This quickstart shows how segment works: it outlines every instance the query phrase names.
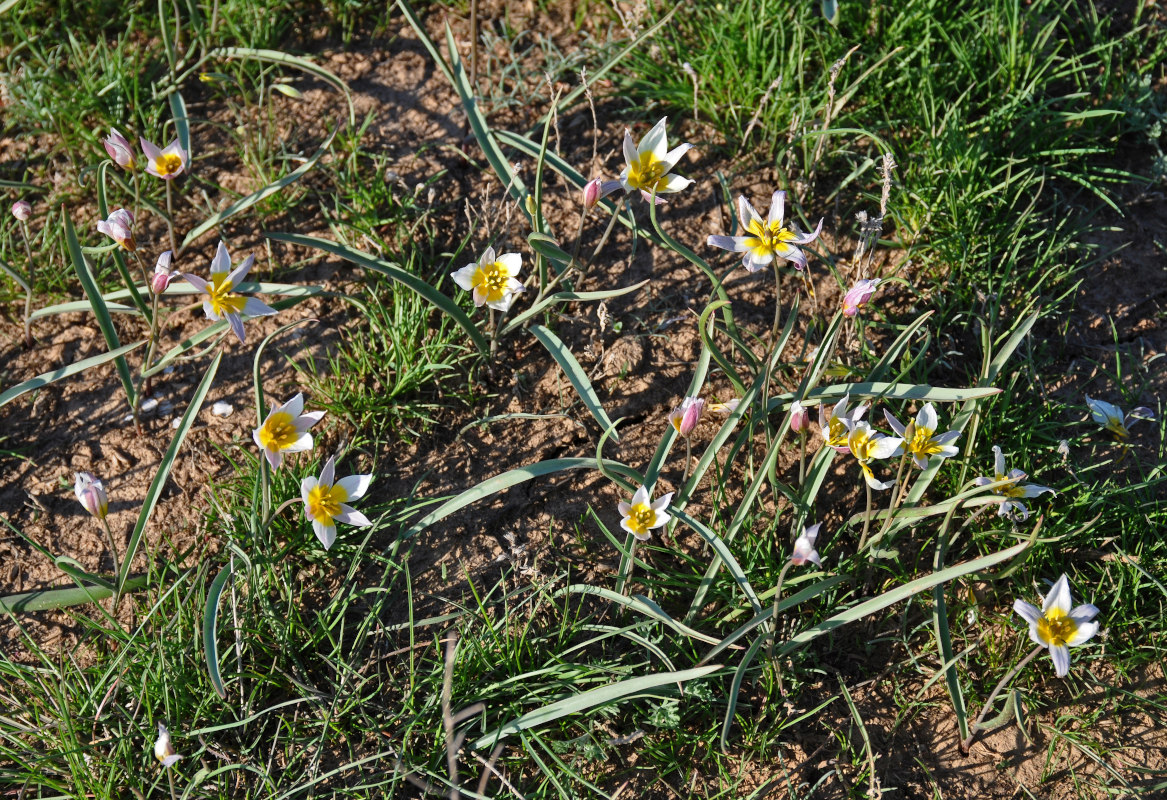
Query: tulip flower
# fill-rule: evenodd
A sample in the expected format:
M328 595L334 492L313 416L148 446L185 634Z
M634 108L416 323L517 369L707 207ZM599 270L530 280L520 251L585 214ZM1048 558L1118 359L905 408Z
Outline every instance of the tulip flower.
M833 408L828 419L824 404L819 404L819 422L826 444L838 452L847 452L851 425L859 421L867 411L867 404L861 404L848 411L849 395L845 395Z
M1034 484L1024 484L1020 482L1027 474L1017 468L1006 473L1004 456L999 446L993 445L995 469L993 478L977 477L974 482L979 487L1007 480L1011 482L993 489L992 493L1008 498L999 506L998 515L1014 521L1025 521L1029 515L1028 509L1018 498L1032 498L1047 492L1056 494L1052 488Z
M182 756L176 753L172 745L169 731L163 723L159 722L158 727L159 734L154 745L154 757L160 762L163 767L170 767L179 760Z
M681 405L673 410L669 415L668 419L680 436L689 437L699 421L703 411L705 403L703 399L696 397L685 397Z
M272 469L279 469L282 463L282 453L301 452L313 448L313 438L307 431L323 418L325 411L303 413L304 399L302 392L298 394L282 405L272 404L271 410L259 428L253 430L253 440L264 453Z
M211 266L210 281L188 273L183 273L183 277L208 298L203 302L203 309L208 319L215 321L226 319L240 342L246 341L241 315L252 317L273 315L278 312L255 297L245 297L234 292L235 287L244 280L254 262L254 255L250 256L239 266L232 270L230 256L224 244L221 240Z
M136 251L136 244L132 229L134 218L131 212L123 208L114 210L106 220L99 220L96 225L97 230L113 239L124 249L128 251Z
M115 128L111 128L111 135L103 141L104 147L110 158L119 166L129 171L133 171L136 167L134 153L130 141Z
M497 257L493 247L488 247L478 262L464 267L454 272L452 276L459 287L472 293L476 307L486 305L493 309L505 312L509 309L517 295L525 291L525 286L516 278L521 269L521 255L517 253L508 253Z
M853 422L850 427L847 442L849 451L858 460L866 482L872 489L881 490L891 488L895 483L894 481L884 482L877 481L870 466L870 461L893 457L903 452L903 440L898 437L888 437L872 430L866 422Z
M634 494L631 503L620 501L617 508L623 517L621 527L641 542L650 539L650 531L663 526L669 522L671 517L665 510L674 495L670 492L653 503L646 488L642 485Z
M1099 609L1091 604L1084 604L1071 608L1072 600L1067 576L1062 574L1044 599L1041 610L1031 604L1019 599L1013 605L1014 611L1029 623L1029 634L1032 641L1039 646L1048 647L1058 678L1068 674L1070 663L1069 647L1078 646L1085 643L1097 633L1100 624L1093 619L1099 614Z
M809 413L806 408L800 401L796 400L791 404L790 411L790 430L796 433L802 434L809 428L810 420Z
M155 265L154 272L151 282L151 291L156 294L163 294L167 289L171 281L176 277L182 276L177 270L170 269L173 257L173 251L168 250L160 254Z
M160 150L153 144L143 137L139 140L147 162L146 171L150 174L165 180L171 180L181 174L186 168L188 164L188 155L176 139L170 142L164 149Z
M586 183L583 189L583 202L586 210L590 210L601 200L612 192L621 188L621 181L604 181L601 177L597 177Z
M776 257L790 261L799 271L807 267L806 257L796 245L805 245L815 240L821 231L822 219L812 233L800 233L796 226L783 227L785 192L780 190L773 193L768 215L765 221L743 195L738 198L739 220L745 235L735 236L712 235L707 238L708 245L733 252L743 252L743 265L749 272L756 272L771 264Z
M92 473L83 471L75 474L75 494L77 499L88 512L100 520L104 520L108 512L108 498L101 480Z
M880 279L869 279L856 282L845 294L843 300L842 313L849 318L857 315L861 306L867 303L881 281Z
M728 415L736 411L740 403L740 398L733 398L723 403L715 400L709 404L710 410L717 414Z
M27 201L19 200L12 205L11 210L13 217L20 221L26 221L31 217L32 211L31 205Z
M1154 412L1148 407L1137 407L1124 417L1122 410L1113 404L1086 396L1086 402L1095 422L1112 433L1122 441L1130 437L1130 427L1136 422L1142 420L1155 421Z
M620 175L619 182L627 192L638 191L648 201L660 204L666 202L658 195L678 192L689 186L692 180L670 173L680 159L693 145L684 143L670 151L667 146L666 118L661 119L644 137L638 146L633 140L630 131L626 129L623 145L623 152L627 165Z
M885 418L896 434L905 441L904 449L913 456L914 463L922 470L927 468L931 457L942 459L959 454L959 449L949 444L960 437L961 432L955 429L939 435L934 434L939 424L935 409L931 403L927 403L921 409L914 420L904 426L889 412L885 409Z
M334 481L335 461L335 455L327 460L318 479L310 476L301 481L301 492L307 518L311 521L316 535L325 548L329 549L336 539L336 521L360 527L368 526L372 524L362 513L347 505L347 501L358 499L365 494L371 481L371 475L355 475Z
M796 541L790 560L794 565L800 566L809 562L821 567L821 559L814 546L821 524L820 523L805 527L803 532Z

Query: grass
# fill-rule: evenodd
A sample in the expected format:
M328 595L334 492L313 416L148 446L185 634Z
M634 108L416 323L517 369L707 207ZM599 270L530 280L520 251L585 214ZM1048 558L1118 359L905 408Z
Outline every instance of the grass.
M1128 452L1085 421L1085 391L1132 405L1146 400L1157 367L1116 343L1089 382L1053 392L1062 354L1054 335L1027 337L993 383L1002 394L975 402L975 423L918 506L941 501L992 468L992 443L1033 481L1059 490L1027 501L1035 518L1017 527L989 512L892 529L875 555L858 552L863 497L841 487L821 455L806 486L769 463L788 434L780 413L755 413L721 443L702 514L633 549L613 526L613 510L595 505L574 526L572 553L537 560L512 538L499 570L417 575L434 544L398 536L426 513L440 536L445 497L371 495L361 506L373 526L345 528L331 551L319 548L297 505L263 526L256 493L266 474L248 445L220 450L235 478L207 489L206 535L178 559L165 540L146 555L152 588L128 595L132 624L91 603L66 612L79 647L50 647L26 615L8 615L18 645L0 652L0 787L34 797L166 797L172 776L185 797L409 796L461 789L487 797L752 796L769 780L792 797L865 797L878 776L884 791L952 793L933 760L887 768L895 728L957 714L944 688L957 685L974 717L999 679L1031 646L1008 608L1014 597L1034 602L1058 574L1069 573L1076 600L1099 604L1106 635L1075 652L1070 680L1055 681L1046 654L1014 681L1046 753L1041 770L1050 783L1024 789L1082 798L1161 785L1163 774L1138 774L1105 723L1124 712L1162 728L1162 690L1131 690L1129 682L1163 660L1164 545L1165 423L1142 423ZM1090 237L1121 193L1157 176L1165 46L1160 20L1135 18L1120 29L1081 4L992 2L971 8L920 0L870 6L845 2L835 27L816 15L817 4L759 1L689 9L620 65L615 86L636 117L697 115L728 162L733 187L763 168L781 174L807 216L835 206L842 242L816 259L844 283L873 275L852 262L847 220L881 206L877 161L887 145L898 165L872 268L910 277L910 311L869 306L840 356L851 376L939 386L969 386L1028 313L1040 314L1039 330L1062 331L1084 270L1102 256ZM3 13L4 80L14 99L4 132L49 143L6 179L44 184L51 168L69 165L45 205L88 203L87 175L108 124L157 131L171 110L153 97L170 71L154 6L89 4L75 10L20 4ZM420 439L439 416L477 417L476 359L461 329L420 295L373 273L358 279L346 305L356 312L324 359L297 362L314 406L330 412L325 438L350 442L340 468L387 477L401 469L388 455L396 439ZM465 241L441 239L451 208L426 197L432 175L412 189L384 178L389 163L365 144L372 117L337 135L327 162L308 179L256 205L237 221L263 231L310 219L344 245L395 261L449 295L445 276L468 260ZM289 73L232 61L219 80L186 89L205 158L220 159L259 187L295 168L303 143L282 137L273 86ZM182 7L190 46L278 47L311 24L335 25L343 39L382 26L384 8L344 2L302 10L280 2L236 0L219 7L214 31L205 6ZM504 25L484 27L480 85L491 109L544 108L545 90L519 63L526 39ZM993 555L1025 539L1042 516L1040 536L1023 555L941 583L952 650L966 653L947 675L930 588L860 615L864 605L950 566ZM777 660L765 659L778 578L802 523L830 518L818 545L828 566L783 572ZM559 74L616 51L615 39L572 51L535 34L541 64ZM272 477L272 498L298 497L301 478L318 475L324 456L312 453ZM159 721L168 725L183 759L168 773L147 756ZM209 639L203 632L212 579L229 563L234 570ZM768 396L791 389L748 362L741 347L727 358ZM926 307L937 312L900 355L879 363L890 342ZM753 619L754 627L720 651L714 674L672 680ZM48 301L75 291L51 259L35 288ZM596 561L619 561L619 581L656 605L611 593L614 576L582 577ZM0 226L0 258L20 272L24 248L8 218ZM40 253L60 253L64 236L46 216L36 227ZM661 682L614 700L603 692L660 674ZM212 642L227 694L221 699L206 666ZM737 563L711 574L710 547L728 551ZM834 769L804 768L812 740ZM637 481L610 464L611 478L626 498ZM196 186L218 201L239 196L201 178ZM677 458L653 464L681 491ZM84 38L78 20L95 14L107 22ZM889 688L882 713L869 681ZM98 275L111 290L118 278L108 263ZM1137 146L1145 169L1120 157ZM496 753L491 733L513 728ZM884 400L903 420L910 404ZM783 381L802 376L783 359Z

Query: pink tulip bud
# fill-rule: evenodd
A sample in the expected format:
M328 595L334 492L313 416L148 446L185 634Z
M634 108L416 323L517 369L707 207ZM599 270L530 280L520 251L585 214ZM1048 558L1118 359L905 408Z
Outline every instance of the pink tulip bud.
M801 433L808 428L810 421L809 411L797 400L792 403L790 410L790 430L797 433Z
M125 209L115 209L107 219L98 221L97 230L113 239L127 251L133 251L137 248L132 230L133 220L133 214Z
M697 397L686 397L680 406L672 411L669 416L669 421L681 436L689 437L699 421L704 408L705 401Z
M586 210L590 210L601 200L609 194L622 187L619 181L603 181L601 177L597 177L588 182L583 189L583 201Z
M844 295L842 313L849 318L856 316L861 306L866 304L880 282L880 278L871 280L860 280Z
M170 268L170 266L173 256L173 251L167 250L158 257L151 282L151 289L154 294L163 294L167 289L171 281L178 273Z
M131 143L115 128L111 128L111 135L102 141L105 149L112 160L121 167L127 170L133 170L135 166L134 154Z
M75 494L78 500L88 512L99 519L104 519L108 512L108 499L102 483L95 475L89 472L78 472L75 479Z
M31 216L32 208L28 201L20 200L14 203L11 209L12 216L21 221L27 221Z

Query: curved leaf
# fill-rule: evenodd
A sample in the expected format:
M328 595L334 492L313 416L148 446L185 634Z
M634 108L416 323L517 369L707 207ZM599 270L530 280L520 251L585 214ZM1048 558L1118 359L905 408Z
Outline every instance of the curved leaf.
M532 325L530 331L546 348L565 373L581 400L603 430L607 431L613 427L594 390L586 373L570 351L554 333L540 325ZM614 440L619 441L618 434L613 430L611 435Z
M220 571L210 586L204 611L202 629L204 652L209 676L213 686L221 699L226 699L226 693L220 673L218 661L217 626L219 602L228 581L234 573L234 562L232 558Z
M122 357L126 354L144 345L146 341L141 341L136 343L124 346L113 351L90 357L61 368L44 373L34 378L11 387L0 394L0 407L28 392L35 390L59 380Z

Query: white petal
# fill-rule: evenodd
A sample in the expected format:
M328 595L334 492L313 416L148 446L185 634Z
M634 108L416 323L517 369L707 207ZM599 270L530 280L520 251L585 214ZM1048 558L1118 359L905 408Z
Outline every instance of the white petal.
M1093 637L1097 632L1099 628L1099 623L1095 621L1087 621L1079 623L1074 635L1065 643L1070 646L1078 646L1083 644Z
M304 397L302 392L296 395L278 408L278 410L289 414L294 418L298 417L302 414L304 406Z
M943 433L936 436L932 437L932 443L939 445L947 445L951 442L959 438L962 432L959 430L952 430Z
M671 520L671 516L663 510L656 510L653 524L648 527L652 529L661 527L667 524Z
M720 235L710 235L707 240L707 245L732 252L746 252L748 249L744 242L745 237L735 237Z
M893 416L887 408L884 412L885 419L889 425L898 436L902 438L906 438L906 427L899 422L894 415Z
M661 496L649 506L655 511L660 511L666 508L672 500L675 493L671 492Z
M1070 612L1070 617L1080 624L1091 620L1100 613L1099 609L1092 604L1082 604L1073 608Z
M798 234L795 238L791 240L792 244L800 245L809 244L817 238L821 232L823 223L823 219L820 219L814 231L808 233Z
M286 452L303 452L312 449L313 445L313 438L310 433L302 432L293 443L282 449Z
M1041 617L1041 611L1035 606L1025 601L1018 599L1013 603L1013 610L1027 622L1031 625L1036 625Z
M747 232L751 220L761 221L761 217L752 206L744 195L739 195L738 200L738 207L739 221L743 230L743 234Z
M320 483L329 487L333 486L335 481L335 455L329 457L325 463L321 472L320 479Z
M930 431L935 432L939 426L938 417L932 403L926 403L919 411L916 418L916 423L917 427L925 428Z
M330 548L336 537L336 527L332 525L327 526L320 522L313 520L313 526L314 532L326 550Z
M319 483L318 479L312 476L307 476L301 480L301 495L307 510L307 505L310 491L320 484Z
M1042 609L1044 615L1048 615L1052 609L1057 609L1064 615L1068 615L1072 606L1071 595L1067 576L1062 574L1045 597Z
M143 137L140 137L140 142L143 152L149 165L152 165L163 153L152 143L147 140Z
M780 227L784 217L785 195L785 191L778 190L773 193L767 220L768 225L772 226L776 223Z
M230 272L227 279L233 286L237 286L245 280L256 259L254 255L249 255L240 265Z
M637 149L638 156L649 152L653 153L657 160L663 160L667 152L667 136L665 127L667 120L667 116L658 121L642 139Z
M620 514L624 517L629 517L631 510L631 504L625 501L618 501L618 510Z
M456 284L465 291L471 291L474 289L473 278L478 268L476 264L470 264L454 272L452 276Z
M1004 457L1000 447L995 444L992 448L994 455L995 475L1004 475L1006 474Z
M1068 674L1070 663L1070 656L1068 648L1063 645L1050 646L1050 653L1054 663L1057 677L1064 677Z
M351 500L360 498L365 494L368 489L371 482L372 475L368 474L362 475L354 475L338 480L335 485L341 487L346 492L347 498Z
M631 501L631 505L634 506L643 504L647 505L649 502L649 495L647 489L642 485L635 492Z
M521 269L521 255L518 253L507 253L497 257L496 262L502 265L505 271L506 276L510 278L516 277L519 273Z
M666 176L663 186L657 186L657 193L675 193L683 190L692 184L695 181L675 174L671 174Z
M273 315L278 311L255 297L248 297L241 312L250 317L257 317Z
M372 525L372 522L362 513L345 504L340 503L340 511L334 518L341 522L359 527L367 527Z
M242 320L238 314L232 313L228 313L224 315L228 321L231 328L241 343L245 343L245 333Z
M1028 484L1021 487L1023 493L1022 496L1028 498L1036 497L1045 493L1056 493L1052 488L1034 484Z
M305 430L317 424L326 415L326 411L315 411L297 415L294 421L294 423L298 429Z
M494 263L497 259L496 252L493 246L488 246L482 256L478 263L482 265L486 265Z
M871 457L877 459L885 459L899 454L902 450L903 440L898 437L882 437L875 440L871 450L869 452Z
M230 267L230 257L224 242L220 240L217 247L216 254L211 262L210 269L211 273L225 273L229 271Z
M635 143L632 138L629 130L626 128L623 144L623 152L626 162L630 165L634 163L638 160L638 155ZM627 169L621 175L621 181L626 190L629 188L626 182L627 174Z
M794 264L797 269L804 270L807 266L807 261L805 255L798 248L788 244L779 244L775 249L775 254Z
M666 153L662 158L662 162L666 165L665 171L668 172L673 169L683 155L691 149L693 145L688 143L684 143Z
M185 279L200 292L206 292L208 286L208 282L198 276L181 272L181 276Z
M282 464L282 454L280 450L273 447L264 448L264 454L268 461L270 466L274 470L278 470Z

